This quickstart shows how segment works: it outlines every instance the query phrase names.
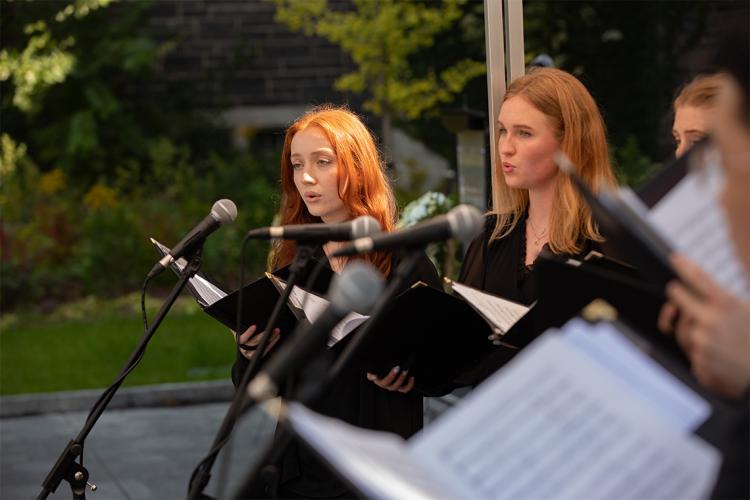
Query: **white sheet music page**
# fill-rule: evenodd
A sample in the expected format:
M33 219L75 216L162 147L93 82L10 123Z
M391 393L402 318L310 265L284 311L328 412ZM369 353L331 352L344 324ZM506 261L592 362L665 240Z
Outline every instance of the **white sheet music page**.
M227 294L212 283L200 275L195 275L188 280L198 294L196 298L201 302L204 307L208 307L219 300L225 297ZM177 270L181 273L187 265L187 261L184 258L180 257L171 264ZM160 251L162 255L166 255L170 252L169 248L153 238L149 239Z
M666 499L707 497L714 482L720 461L717 450L693 435L676 430L663 417L557 333L548 332L426 430L412 439L409 444L412 455L429 470L440 471L441 481L462 487L461 498L488 499L612 499Z
M576 318L569 322L563 333L567 340L621 383L627 386L637 388L636 395L670 422L672 427L683 432L691 432L698 428L711 414L710 404L676 378L658 363L641 351L618 331L614 325L604 322L593 325L586 324L582 319Z
M456 282L452 282L452 290L456 293L463 297L484 316L487 320L491 322L495 328L505 333L520 319L529 311L529 307L497 297Z
M441 484L438 478L442 477L438 470L426 470L412 459L405 442L401 437L394 434L361 429L338 420L318 414L297 403L291 403L288 408L288 418L297 433L363 493L367 498L382 499L439 499L462 498L457 494L451 492L451 485Z
M330 304L328 300L315 294L306 291L300 288L295 285L292 290L289 299L292 305L303 310L306 317L311 323L315 321ZM369 318L368 316L352 312L344 317L332 330L329 336L328 343L329 348L345 337L353 330ZM283 280L279 280L280 285L285 288L287 284Z
M740 262L736 247L730 235L727 219L719 201L724 182L724 176L718 158L713 158L702 168L687 175L650 210L649 219L672 244L676 250L686 255L699 265L719 283L741 297L750 298L750 285Z

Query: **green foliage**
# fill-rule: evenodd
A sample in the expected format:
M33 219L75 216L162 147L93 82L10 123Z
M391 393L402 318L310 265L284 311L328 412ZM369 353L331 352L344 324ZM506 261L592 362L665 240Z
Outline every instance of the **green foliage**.
M355 0L353 10L339 11L332 9L326 0L271 0L277 7L276 20L286 25L292 30L322 37L340 46L352 58L358 69L339 78L335 85L338 90L356 93L366 93L371 97L364 103L365 109L382 116L392 111L410 118L417 118L442 103L450 102L469 81L485 72L485 63L465 58L441 70L430 67L424 75L414 75L409 57L434 44L436 35L447 29L461 17L464 0L444 0L436 7L429 3L392 0Z
M446 213L455 206L455 200L446 196L442 193L429 191L407 204L402 211L397 227L402 228L408 227L438 215ZM436 267L440 276L455 278L459 270L459 263L461 259L460 249L454 240L449 240L444 242L432 244L427 247L428 256Z
M238 220L207 242L203 268L230 286L239 265L239 243L244 229L270 224L274 212L275 174L253 157L231 151L225 134L206 117L192 111L183 93L160 80L154 69L172 43L158 45L137 30L150 4L143 1L117 4L117 12L108 12L106 0L78 0L63 9L55 2L16 2L3 5L4 44L0 66L0 85L2 92L3 133L0 139L0 306L4 311L34 301L47 309L85 294L115 296L138 288L157 255L147 237L153 237L170 246L204 216L217 198L234 198L240 207ZM267 244L251 245L251 274L263 270ZM175 279L167 273L153 286L168 287ZM158 95L149 92L153 81L168 90Z
M646 155L642 151L640 147L636 136L632 134L628 136L624 145L620 147L613 147L612 152L614 159L613 165L623 166L626 168L617 168L618 180L621 184L629 186L637 186L660 169L662 165L654 162Z

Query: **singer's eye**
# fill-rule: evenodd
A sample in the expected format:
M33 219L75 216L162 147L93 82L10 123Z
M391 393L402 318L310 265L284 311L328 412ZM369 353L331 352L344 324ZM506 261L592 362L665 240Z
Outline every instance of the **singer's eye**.
M300 163L292 163L292 168L296 170L302 167L302 164Z
M318 164L322 166L327 166L331 164L331 162L329 159L325 158L321 158L318 160Z
M508 132L507 131L504 127L500 127L499 129L498 127L498 134L501 136Z
M531 137L532 135L532 133L530 131L526 130L519 130L518 133L519 136L525 138Z

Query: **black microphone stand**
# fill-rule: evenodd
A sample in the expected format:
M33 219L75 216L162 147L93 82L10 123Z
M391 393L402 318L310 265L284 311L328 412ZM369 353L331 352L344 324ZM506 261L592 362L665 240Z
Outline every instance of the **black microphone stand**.
M386 313L393 299L408 282L420 257L420 251L412 250L404 258L394 272L389 284L372 309L370 318L349 342L333 364L324 381L314 386L301 388L296 395L299 402L310 407L314 406L326 396L327 390L331 385L353 361ZM231 497L235 499L260 498L267 498L266 481L270 478L280 478L279 462L291 443L294 435L292 428L279 420L279 430L271 443L267 445L260 459L245 477L241 484ZM289 394L288 400L296 399Z
M61 481L65 480L69 482L75 499L85 499L85 488L88 484L92 491L97 490L96 485L88 483L89 472L83 465L83 456L84 442L87 437L126 377L143 354L148 343L169 311L189 279L199 270L201 263L201 254L202 246L198 246L190 255L185 255L188 260L188 264L182 272L178 283L173 287L154 320L132 353L115 381L106 389L89 414L82 429L76 437L68 443L42 484L42 489L37 498L39 500L47 498L49 494L55 492Z
M203 491L210 481L212 468L221 449L229 438L238 417L253 406L255 402L247 398L245 389L260 369L262 356L272 337L272 331L276 324L283 308L286 304L294 286L298 280L301 272L308 264L314 252L315 246L304 244L298 244L296 253L291 265L286 287L276 303L272 312L267 321L258 346L252 359L245 371L223 420L217 432L210 450L206 457L196 468L189 482L188 499L192 500L205 497ZM241 302L237 307L242 307ZM237 331L238 336L242 333Z

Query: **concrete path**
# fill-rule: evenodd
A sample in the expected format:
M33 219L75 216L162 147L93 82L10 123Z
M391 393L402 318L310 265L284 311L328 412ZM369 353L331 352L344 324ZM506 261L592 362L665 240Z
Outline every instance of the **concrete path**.
M182 499L186 497L189 477L195 467L208 451L228 407L232 389L228 382L210 382L195 384L173 384L161 386L149 386L120 390L85 441L84 464L90 474L90 481L99 486L96 492L86 491L89 500L130 499ZM41 490L41 484L68 442L77 436L93 403L101 391L3 397L0 401L0 500L35 498ZM230 461L223 490L224 498L232 493L255 462L256 454L270 442L276 423L257 408L247 414L238 424L233 435ZM452 403L451 396L441 399L426 399L426 421L430 421ZM211 480L204 493L215 497L220 493L222 464L225 453L215 463ZM72 498L68 483L63 481L49 499Z
M174 499L186 497L188 481L193 469L206 454L228 407L228 402L183 406L115 409L105 411L86 441L84 451L84 465L90 473L90 481L99 486L96 492L87 491L87 498L96 500L113 499ZM68 442L81 431L87 411L49 413L19 417L0 418L0 499L34 499L41 490L41 484ZM237 426L232 443L231 463L224 495L230 494L254 462L253 457L271 438L276 423L257 409L246 415ZM219 478L222 461L221 456L213 467L213 476L204 493L214 496L219 490ZM68 483L63 481L50 498L72 498Z

